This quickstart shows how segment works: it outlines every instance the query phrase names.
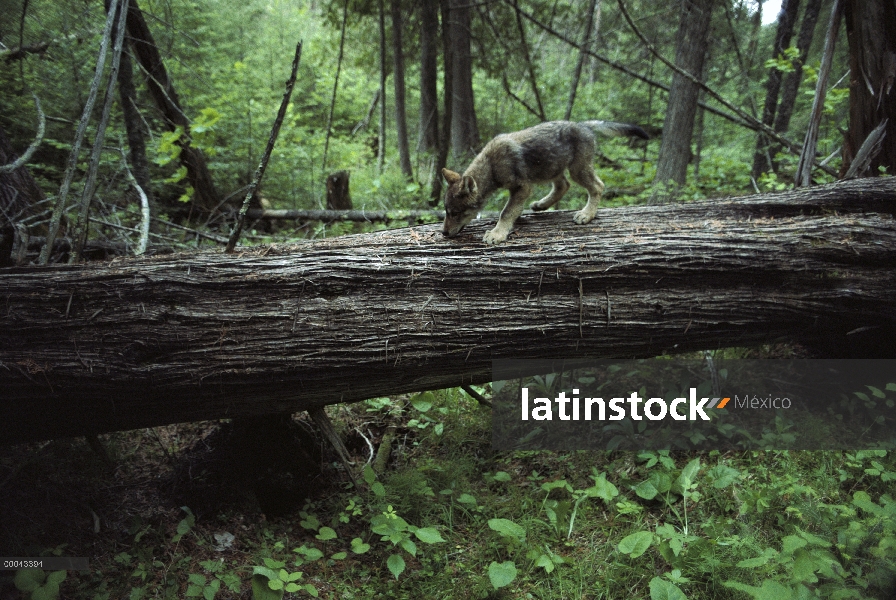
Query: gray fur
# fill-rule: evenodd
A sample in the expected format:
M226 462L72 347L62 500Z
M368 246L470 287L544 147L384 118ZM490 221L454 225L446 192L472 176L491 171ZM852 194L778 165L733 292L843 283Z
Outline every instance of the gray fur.
M531 184L552 182L552 190L547 196L532 204L531 208L537 211L546 210L558 202L571 186L564 175L568 169L571 179L588 191L588 201L585 207L574 215L574 222L585 225L595 217L604 187L603 182L594 174L595 131L608 136L636 136L646 139L650 137L639 127L627 124L595 120L584 122L556 121L543 123L521 131L498 135L487 144L462 175L447 169L441 171L449 185L445 197L446 218L443 227L443 234L448 237L454 237L478 214L492 193L501 188L510 189L511 196L504 208L494 229L486 233L483 239L486 244L493 245L505 241L531 192Z

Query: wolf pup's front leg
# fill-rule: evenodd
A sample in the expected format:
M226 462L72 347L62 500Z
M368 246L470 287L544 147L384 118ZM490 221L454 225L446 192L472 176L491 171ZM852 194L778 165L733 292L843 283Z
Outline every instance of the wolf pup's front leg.
M483 240L487 245L495 245L504 242L507 238L512 230L514 224L522 212L526 200L531 194L531 185L524 183L511 190L511 196L501 213L496 227L484 235Z

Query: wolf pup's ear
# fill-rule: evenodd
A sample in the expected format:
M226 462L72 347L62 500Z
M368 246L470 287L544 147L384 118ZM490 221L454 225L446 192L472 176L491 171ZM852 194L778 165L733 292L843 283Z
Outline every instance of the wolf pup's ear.
M471 197L472 198L476 196L478 188L476 182L472 177L467 176L462 178L461 192Z
M446 168L443 168L442 171L443 176L449 185L461 180L461 175L457 173Z

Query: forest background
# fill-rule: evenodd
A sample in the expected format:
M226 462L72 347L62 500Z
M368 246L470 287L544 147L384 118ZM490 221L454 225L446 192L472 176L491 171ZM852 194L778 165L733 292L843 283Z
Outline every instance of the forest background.
M121 149L151 200L155 239L172 243L190 236L160 224L168 221L226 232L232 224L233 212L257 166L278 107L296 41L304 43L295 92L262 186L265 207L289 209L326 208L326 176L341 169L350 172L353 207L374 210L426 208L439 202L442 165L462 172L472 155L492 136L554 119L599 119L638 123L656 138L649 143L601 142L597 169L618 204L649 200L653 183L674 182L682 199L780 189L792 182L797 156L756 132L758 120L800 145L809 120L831 1L787 2L776 19L769 19L768 6L742 1L692 3L698 10L682 11L680 3L552 2L494 2L473 4L401 1L188 3L142 1L140 5L186 119L181 125L159 113L138 69L133 100L114 103L101 157L91 235L129 243L140 214L137 197L122 169ZM47 113L46 137L28 164L43 194L31 200L43 210L29 209L28 227L45 223L63 175L94 70L104 14L98 2L3 2L5 60L0 75L0 126L19 154L32 140L38 117L31 94L36 94ZM841 165L839 151L848 122L849 48L842 36L833 54L833 66L820 124L818 158L828 169L814 171L814 182L830 181ZM657 56L687 60L711 90L729 102L739 115L685 81L684 115L674 116L667 91L675 75ZM207 178L190 173L183 146L197 148L207 161ZM326 226L306 226L300 236L327 234ZM120 72L133 72L135 61L125 51ZM644 41L626 21L621 7L627 8ZM71 196L77 197L85 177L75 176ZM573 187L570 206L580 202L583 192ZM85 149L76 173L87 171ZM143 136L145 151L132 141ZM85 138L93 139L93 120Z

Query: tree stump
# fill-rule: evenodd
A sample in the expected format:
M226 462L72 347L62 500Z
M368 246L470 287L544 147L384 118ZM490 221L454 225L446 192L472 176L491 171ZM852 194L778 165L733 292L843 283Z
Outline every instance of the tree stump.
M327 179L327 209L334 210L349 210L353 208L349 190L349 171L342 170L329 175Z

